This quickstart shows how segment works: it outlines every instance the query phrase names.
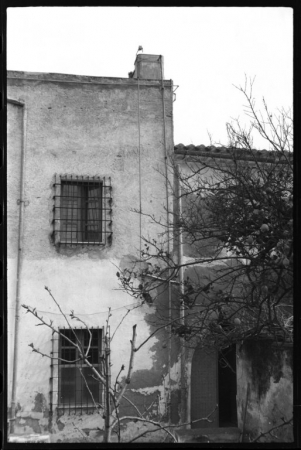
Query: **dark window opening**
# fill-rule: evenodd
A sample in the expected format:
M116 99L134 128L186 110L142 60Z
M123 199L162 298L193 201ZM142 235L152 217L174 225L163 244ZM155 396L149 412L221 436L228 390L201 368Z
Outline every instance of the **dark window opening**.
M55 189L54 222L54 236L56 244L76 245L79 244L105 244L110 239L112 234L111 227L111 201L112 203L110 177L107 182L99 177L91 177L69 176L56 176Z
M59 357L60 355L59 366L59 405L65 409L76 407L86 408L93 407L95 403L102 404L102 385L95 378L92 368L90 367L81 360L77 361L79 358L79 351L68 340L61 336L60 340ZM88 360L96 369L100 370L102 345L101 343L102 335L101 330L97 329L91 329L92 338L88 356ZM76 337L84 351L88 350L90 335L87 329L75 330L76 338L72 330L68 329L59 331L73 342L77 342Z
M236 398L237 390L236 367L236 345L232 345L232 346L222 350L219 354L218 361L218 387L219 397L219 427L237 427L237 409Z
M75 242L102 242L102 183L76 183L68 181L62 181L61 188L61 237L62 241Z

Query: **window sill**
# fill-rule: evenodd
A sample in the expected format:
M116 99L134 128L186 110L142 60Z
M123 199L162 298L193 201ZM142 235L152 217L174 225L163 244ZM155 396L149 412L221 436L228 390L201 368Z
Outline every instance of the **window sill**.
M57 405L57 409L62 410L80 409L96 409L94 404L91 405L74 405L68 404L64 405L60 404L61 405Z
M102 241L101 242L77 241L59 241L58 244L73 245L105 245L106 243Z

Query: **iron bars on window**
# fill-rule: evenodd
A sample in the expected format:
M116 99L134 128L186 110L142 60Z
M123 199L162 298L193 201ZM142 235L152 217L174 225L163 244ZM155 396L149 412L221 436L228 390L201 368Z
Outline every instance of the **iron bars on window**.
M51 388L51 408L52 414L56 408L58 416L62 414L75 412L88 413L95 409L95 405L99 406L103 404L103 387L95 377L92 370L84 361L80 359L78 349L71 344L69 339L73 342L77 341L85 352L89 346L88 359L95 369L102 371L103 335L103 329L95 328L90 330L92 337L90 345L89 345L90 335L87 329L79 328L81 329L60 329L61 334L53 350L51 364L52 369ZM69 340L62 337L66 336Z
M98 245L110 242L112 235L112 225L111 214L112 210L111 183L111 179L106 180L105 178L64 175L56 175L54 186L55 190L54 199L54 236L55 244L72 245Z

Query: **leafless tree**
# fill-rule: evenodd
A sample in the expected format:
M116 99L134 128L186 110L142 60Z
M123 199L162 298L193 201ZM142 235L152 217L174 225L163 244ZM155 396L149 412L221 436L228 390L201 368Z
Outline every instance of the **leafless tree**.
M258 111L253 96L253 82L246 81L245 87L238 87L246 101L246 113L250 120L249 128L242 126L239 120L227 124L229 143L223 147L222 157L211 157L206 151L188 155L180 164L178 159L172 160L170 168L176 179L175 187L171 186L175 208L168 226L159 218L154 215L148 215L149 219L162 226L162 237L144 237L144 248L137 263L117 273L121 288L143 303L160 303L158 299L162 292L172 285L172 306L178 319L170 322L172 333L183 338L188 346L198 345L221 348L261 335L270 336L278 342L291 342L293 334L292 288L293 282L293 130L291 112L282 110L272 115L263 99L263 112ZM256 132L266 142L267 152L257 152L253 145L253 137ZM158 314L157 325L162 327L170 318ZM167 251L170 235L175 244L173 253ZM179 258L178 247L185 248L185 258Z
M112 442L112 433L116 433L118 442L122 442L121 429L121 424L125 421L129 421L140 422L151 427L146 429L137 435L132 437L129 442L133 442L143 437L149 433L154 433L160 431L164 431L172 442L177 442L177 437L173 431L173 428L178 428L178 426L165 425L160 416L157 420L152 420L147 413L151 405L142 412L138 408L130 399L125 396L126 391L130 383L134 367L134 359L136 354L139 350L152 336L147 337L139 346L136 346L137 334L135 324L132 328L132 338L130 342L130 352L127 370L127 374L121 382L119 378L121 374L125 369L125 365L123 363L113 384L111 377L111 342L121 323L125 318L129 311L125 314L116 328L112 336L110 336L110 322L111 313L109 309L106 323L104 340L105 344L104 352L102 356L100 368L94 366L91 362L91 350L92 335L91 331L84 321L71 310L70 315L66 315L48 287L45 288L58 308L67 325L67 329L72 331L72 338L63 330L56 327L52 320L44 319L35 308L24 304L22 306L26 311L34 316L38 321L37 326L43 326L50 329L52 332L65 340L77 350L78 359L72 362L81 362L90 368L94 374L90 375L99 382L104 387L104 398L102 403L97 402L94 398L85 375L84 375L80 364L78 368L93 402L95 409L100 415L101 419L99 429L103 429L104 433L103 442L107 443ZM89 334L89 341L88 346L84 348L72 324L72 321L79 321ZM127 415L123 416L119 416L119 408L122 401L130 403L136 411L136 415L131 416ZM43 357L54 359L54 356L42 352L31 343L32 352L38 353ZM79 428L74 423L74 429L82 435L85 440L89 440ZM214 411L207 416L197 421L210 421L210 417ZM70 361L57 356L57 358L60 362L65 363ZM188 424L180 424L183 426Z

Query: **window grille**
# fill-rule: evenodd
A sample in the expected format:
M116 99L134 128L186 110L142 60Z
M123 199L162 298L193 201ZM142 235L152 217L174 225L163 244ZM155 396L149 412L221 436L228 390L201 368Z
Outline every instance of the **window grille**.
M103 402L103 388L102 384L98 382L91 368L81 360L76 361L79 357L78 349L73 346L69 341L62 336L63 335L70 339L73 343L77 341L72 330L68 329L61 329L58 346L58 359L54 358L54 361L58 361L56 370L58 379L57 404L61 413L69 412L76 408L83 412L95 407L95 403L100 406ZM101 371L102 342L103 334L101 329L90 329L92 336L91 346L88 355L89 362L97 369ZM87 329L73 329L81 345L85 352L88 347L90 335Z
M54 224L54 235L56 244L76 245L81 244L89 245L104 244L110 240L112 235L111 226L111 205L112 201L111 194L111 188L110 177L106 183L105 178L95 177L71 176L56 176L55 184Z

